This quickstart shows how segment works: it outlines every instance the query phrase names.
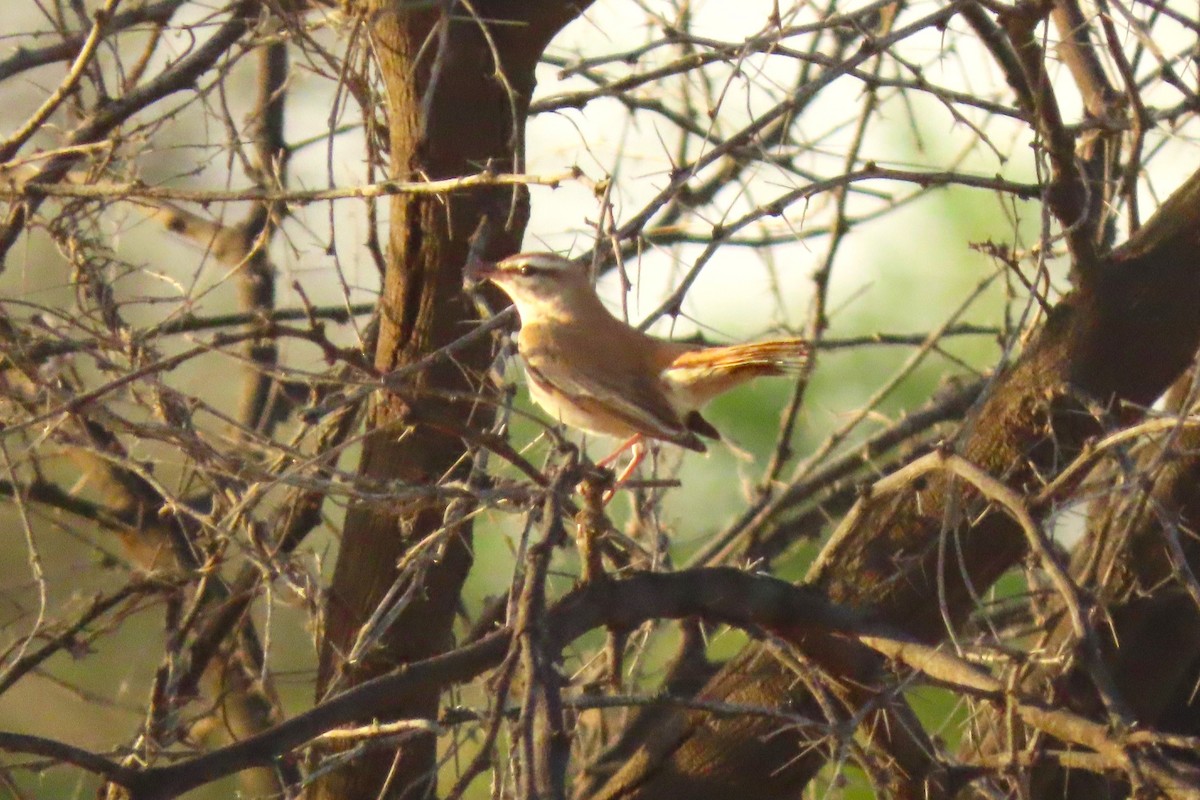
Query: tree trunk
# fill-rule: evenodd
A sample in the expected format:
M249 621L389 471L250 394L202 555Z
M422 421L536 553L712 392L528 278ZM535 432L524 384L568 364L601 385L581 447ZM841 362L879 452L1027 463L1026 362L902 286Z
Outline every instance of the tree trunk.
M1109 413L1134 414L1123 402L1143 406L1153 402L1192 360L1200 338L1200 262L1200 176L1198 172L1124 245L1080 277L1081 286L1054 308L1042 330L967 420L953 445L956 451L1027 497L1037 492L1079 453L1087 440L1102 431ZM873 498L852 529L827 546L809 580L837 603L876 610L882 620L928 642L940 641L976 607L976 599L1025 554L1024 538L1008 516L994 510L981 515L982 503L965 493L963 482L939 473L908 491ZM752 781L756 798L794 798L824 763L827 753L798 734L792 725L762 716L729 719L682 712L678 721L666 724L607 783L587 794L594 798L735 797ZM754 646L727 665L700 694L704 699L735 704L810 710L812 697L786 668ZM835 671L842 654L810 652L805 654ZM867 672L840 676L854 680L875 678ZM903 738L904 731L890 730L881 736ZM908 781L919 785L924 776L909 774Z
M386 88L392 177L439 179L478 172L489 164L499 171L519 171L523 166L523 130L538 58L551 37L587 4L478 2L470 6L379 2L368 3L370 35ZM348 513L329 599L317 696L335 693L403 664L442 652L452 644L452 625L462 585L471 562L470 525L447 520L447 503L428 502L404 505L355 506ZM485 215L488 219L485 257L496 258L516 251L524 229L528 202L524 192L496 187L442 197L397 195L391 203L388 263L381 300L381 324L374 365L383 373L411 364L466 333L476 316L461 287L470 238ZM403 394L379 395L370 413L360 472L364 481L430 485L467 476L471 461L466 447L453 429L486 427L494 416L489 405L446 398L455 393L485 397L481 378L490 360L491 345L484 341L422 371ZM374 750L318 781L314 795L326 798L424 797L436 778L435 739L419 735L397 750ZM406 579L410 600L373 647L351 664L346 661L364 624L401 575L397 565L432 535L437 543L416 554L416 569ZM436 718L438 697L433 694L416 703L378 709L380 718Z

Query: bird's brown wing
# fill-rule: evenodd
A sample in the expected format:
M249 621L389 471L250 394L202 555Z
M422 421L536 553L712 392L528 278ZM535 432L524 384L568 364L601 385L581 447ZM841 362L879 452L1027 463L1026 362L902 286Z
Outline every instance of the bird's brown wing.
M655 383L657 376L640 372L623 374L610 369L590 369L578 363L568 365L554 353L537 351L523 355L530 380L537 382L543 391L559 395L589 415L616 418L636 432L700 452L705 452L706 448L692 429L681 420L664 395L661 387Z

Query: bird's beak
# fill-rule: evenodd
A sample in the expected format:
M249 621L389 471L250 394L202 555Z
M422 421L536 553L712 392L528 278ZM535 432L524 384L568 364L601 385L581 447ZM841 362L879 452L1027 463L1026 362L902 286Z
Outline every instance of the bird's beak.
M468 260L464 268L464 285L469 289L473 289L482 283L491 279L497 272L496 263L477 258L473 258Z

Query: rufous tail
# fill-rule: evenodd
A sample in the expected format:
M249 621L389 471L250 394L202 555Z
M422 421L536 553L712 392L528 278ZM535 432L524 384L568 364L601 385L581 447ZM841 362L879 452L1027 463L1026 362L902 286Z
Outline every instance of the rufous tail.
M806 341L798 338L790 338L727 346L704 348L683 353L675 358L662 374L676 387L681 397L686 397L694 407L700 407L713 397L754 378L799 373L808 362L810 349Z
M799 337L734 345L705 348L680 354L670 365L670 369L707 369L719 372L747 370L755 374L768 375L794 374L800 372L808 362L810 351L808 343Z

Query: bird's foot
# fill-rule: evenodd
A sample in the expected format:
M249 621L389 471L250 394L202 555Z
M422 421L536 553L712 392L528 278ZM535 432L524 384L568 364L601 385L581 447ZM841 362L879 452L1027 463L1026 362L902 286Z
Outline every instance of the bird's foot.
M612 500L616 492L626 483L646 457L647 448L639 435L632 440L632 456L630 461L613 482L612 487L604 493L603 502L605 506Z

